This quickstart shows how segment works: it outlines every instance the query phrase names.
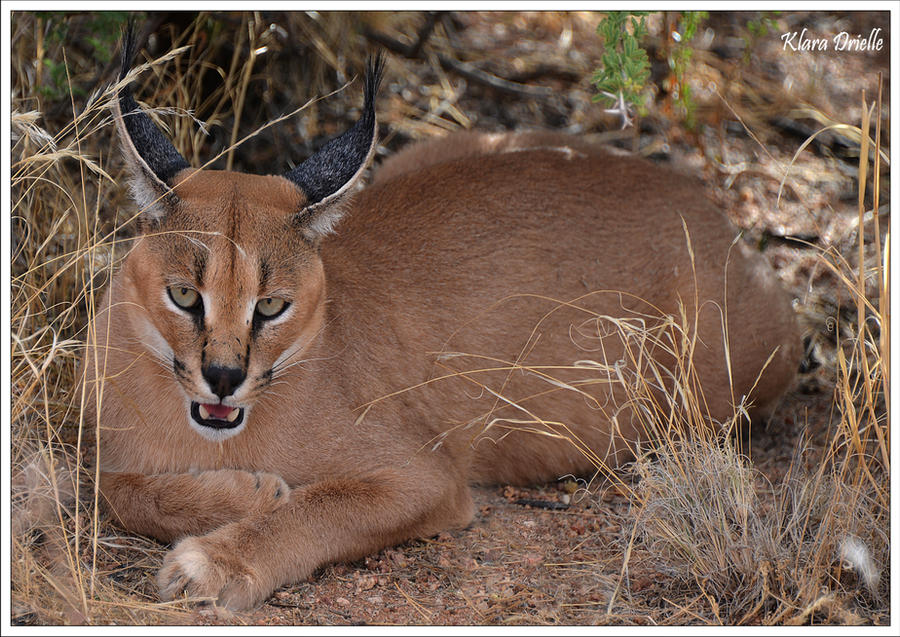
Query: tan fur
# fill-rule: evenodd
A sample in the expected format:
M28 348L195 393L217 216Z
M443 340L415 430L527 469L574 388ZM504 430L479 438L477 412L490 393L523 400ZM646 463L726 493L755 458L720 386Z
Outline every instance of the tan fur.
M702 185L636 158L616 156L565 136L539 133L504 137L468 134L410 148L384 164L371 185L355 196L335 234L311 245L292 222L304 196L283 178L184 170L175 189L179 204L156 231L144 234L115 276L97 321L98 346L85 362L89 382L104 378L100 418L101 490L114 516L130 530L180 541L166 558L158 582L165 599L185 592L244 609L259 603L281 585L307 578L323 563L357 558L397 542L468 524L473 514L468 487L471 482L527 483L592 472L593 466L569 440L507 428L559 422L612 465L630 457L627 443L640 437L640 427L619 392L603 382L584 386L585 397L550 384L536 371L509 371L508 366L569 366L581 359L616 361L623 351L615 336L598 339L596 315L639 318L699 312L696 364L711 417L724 420L754 384L770 354L777 352L750 397L756 405L772 404L788 386L799 361L799 340L790 302L761 256L732 241L737 233L702 194ZM189 423L188 401L213 398L200 375L201 347L190 319L165 305L165 286L194 284L209 304L206 355L228 364L247 363L248 377L230 404L247 406L246 424L239 434L216 442L202 438ZM291 315L254 336L248 317L256 300L273 294L292 300ZM726 304L733 385L725 368L722 312ZM585 378L584 371L552 369L558 380ZM287 351L284 369L267 381L264 374ZM193 280L198 260L205 260L203 282ZM691 266L682 219L696 255ZM260 289L261 259L268 263L265 287ZM180 373L173 372L171 353L184 365ZM426 384L453 371L468 373ZM282 478L291 490L279 494Z

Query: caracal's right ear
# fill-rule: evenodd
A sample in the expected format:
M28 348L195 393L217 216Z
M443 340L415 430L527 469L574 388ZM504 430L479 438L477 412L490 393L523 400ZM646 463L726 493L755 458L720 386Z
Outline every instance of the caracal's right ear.
M131 177L130 184L131 193L140 209L140 220L143 228L149 223L158 222L173 208L178 199L172 189L174 177L183 170L189 168L189 164L155 125L148 115L141 110L132 95L129 82L123 83L132 65L136 47L134 24L130 21L123 36L121 66L119 78L120 87L113 103L114 117Z
M300 188L305 197L305 206L295 214L295 224L299 226L309 240L315 241L332 232L345 211L341 202L354 185L358 183L375 150L377 139L377 126L375 108L375 100L384 70L384 58L382 53L368 59L364 87L364 101L362 113L356 123L341 135L327 142L319 151L283 176Z

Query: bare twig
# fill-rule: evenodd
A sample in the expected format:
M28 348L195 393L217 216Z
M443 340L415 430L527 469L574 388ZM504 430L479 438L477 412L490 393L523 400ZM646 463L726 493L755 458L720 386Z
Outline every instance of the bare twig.
M482 70L470 63L460 61L443 54L436 54L443 69L451 71L473 82L507 93L539 99L550 99L556 95L556 91L548 87L535 87L510 81ZM412 59L421 57L421 48L423 43L421 39L412 45L408 45L380 32L365 27L364 34L368 39L381 45L393 52Z

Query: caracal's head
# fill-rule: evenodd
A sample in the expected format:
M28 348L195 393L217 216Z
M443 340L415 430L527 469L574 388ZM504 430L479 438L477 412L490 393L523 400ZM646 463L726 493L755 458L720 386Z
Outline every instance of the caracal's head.
M296 365L319 334L324 321L325 279L317 245L341 217L341 198L359 178L375 146L376 132L374 100L383 67L380 57L368 64L363 115L351 129L326 144L318 153L280 177L192 169L135 102L124 80L113 109L132 176L131 190L141 209L139 221L142 234L124 264L120 275L134 337L183 390L185 419L202 437L218 442L242 432L253 406L287 370ZM122 81L131 65L135 39L129 30L124 41Z

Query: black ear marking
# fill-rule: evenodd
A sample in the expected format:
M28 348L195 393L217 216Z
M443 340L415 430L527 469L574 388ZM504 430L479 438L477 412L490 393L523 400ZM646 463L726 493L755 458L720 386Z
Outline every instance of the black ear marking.
M157 191L157 197L168 191L173 177L182 170L189 167L188 163L156 126L147 114L140 109L131 92L130 87L127 83L119 89L116 99L116 118L125 137L123 141L132 171L138 179L143 175L145 183L139 185L148 186ZM121 66L119 81L124 80L131 68L136 50L136 41L133 21L129 21L123 36Z
M368 59L365 80L363 112L358 121L346 132L328 142L315 154L283 176L301 188L307 197L307 206L300 214L301 218L311 214L314 209L336 200L360 177L374 149L377 136L375 98L383 76L384 56L380 53ZM325 222L323 228L317 229L313 219L313 230L319 233L327 232L336 218Z

